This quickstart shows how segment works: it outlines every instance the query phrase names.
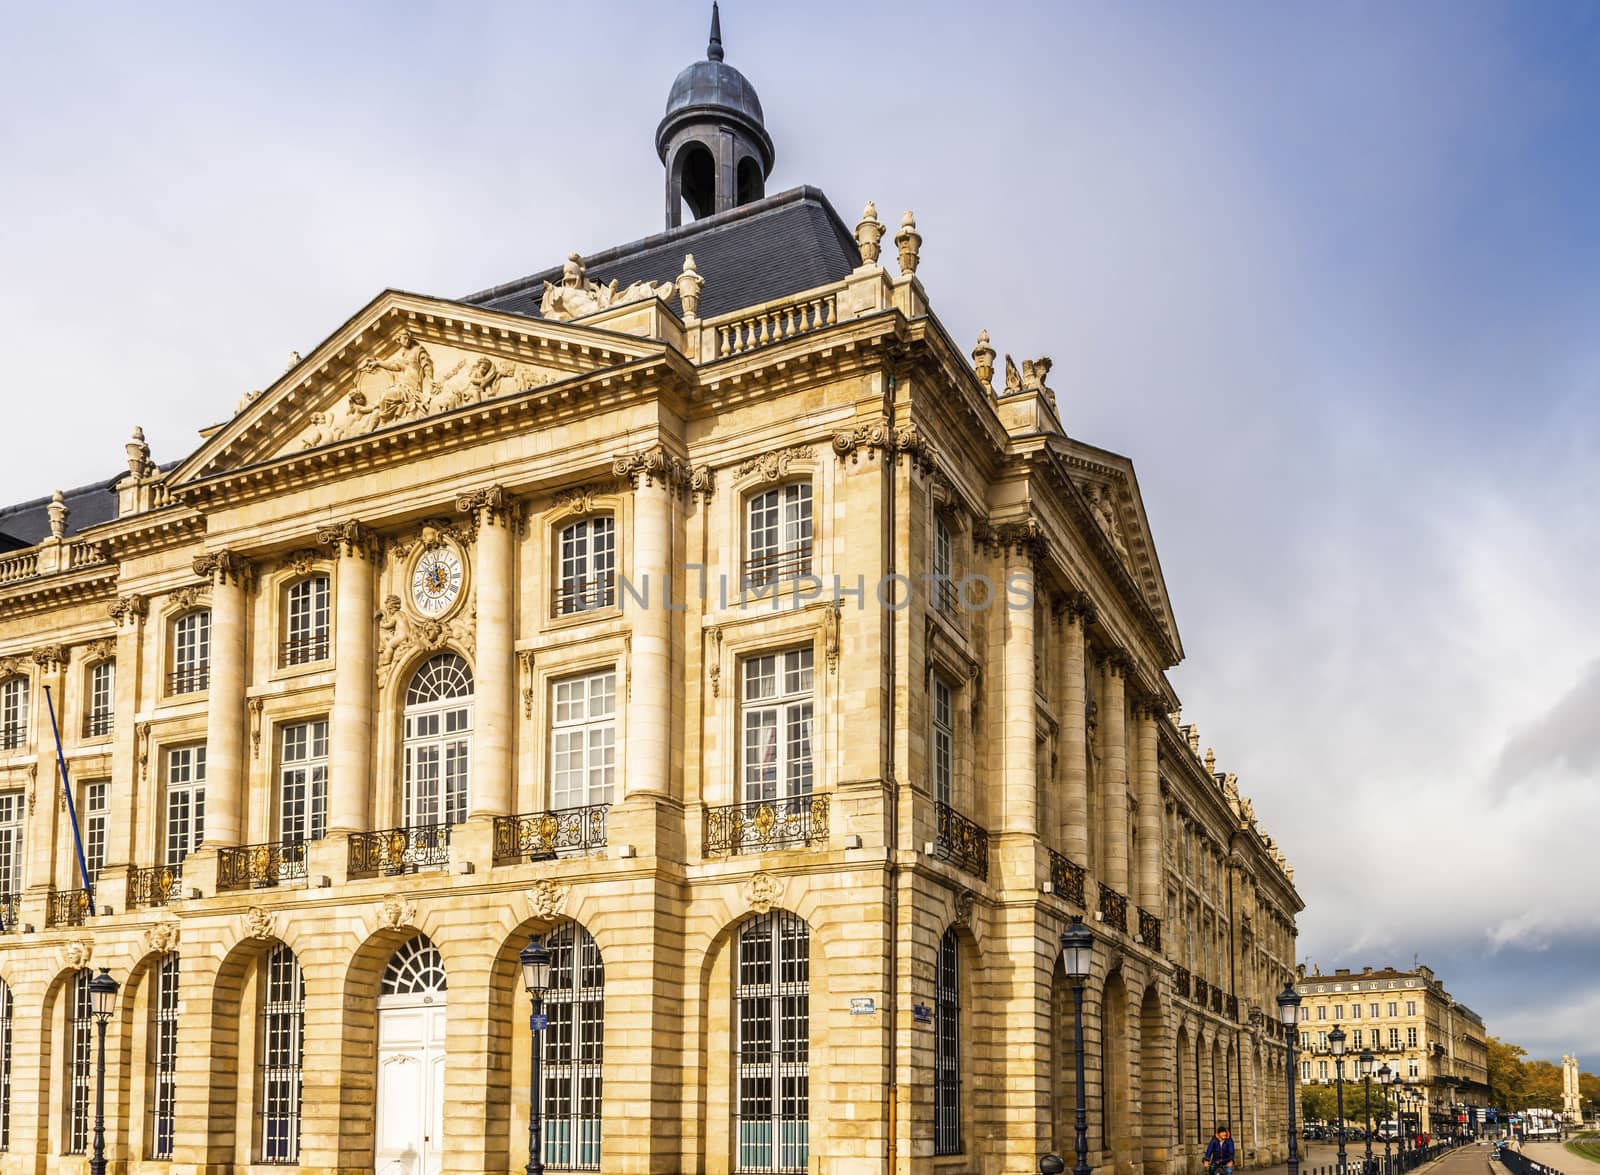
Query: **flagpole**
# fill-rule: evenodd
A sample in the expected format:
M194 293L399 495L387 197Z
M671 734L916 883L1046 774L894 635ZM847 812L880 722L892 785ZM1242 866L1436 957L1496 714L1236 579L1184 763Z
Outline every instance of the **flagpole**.
M96 914L93 884L89 877L75 806L69 783L50 687L45 684L44 689L54 739L60 777L71 823L83 887L87 898L88 914Z

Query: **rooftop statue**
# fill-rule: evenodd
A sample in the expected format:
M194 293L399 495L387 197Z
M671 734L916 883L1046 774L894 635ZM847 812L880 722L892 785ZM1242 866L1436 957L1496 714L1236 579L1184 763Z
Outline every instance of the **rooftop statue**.
M675 283L668 282L657 285L646 281L635 282L620 290L615 279L604 286L589 280L580 254L573 252L564 263L560 285L546 282L540 308L541 317L558 321L570 321L616 306L620 306L654 297L668 302L676 291Z

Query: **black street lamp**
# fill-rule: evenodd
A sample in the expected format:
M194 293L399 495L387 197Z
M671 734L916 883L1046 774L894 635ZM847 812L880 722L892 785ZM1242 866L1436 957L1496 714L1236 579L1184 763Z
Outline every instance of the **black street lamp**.
M1338 1142L1337 1155L1339 1175L1345 1175L1346 1167L1346 1134L1343 1097L1345 1034L1341 1028L1335 1027L1327 1038L1335 1060L1336 1086L1336 1098L1338 1122Z
M1408 1145L1407 1139L1409 1131L1406 1122L1406 1114L1409 1101L1409 1091L1407 1085L1400 1076L1397 1068L1395 1072L1395 1088L1397 1111L1399 1164L1402 1171L1406 1169Z
M1087 1127L1082 1007L1084 986L1091 973L1094 935L1081 918L1073 917L1068 928L1060 937L1062 959L1065 972L1072 985L1074 996L1075 1089L1076 1097L1075 1146L1077 1161L1072 1175L1091 1175L1091 1169L1087 1163Z
M533 935L519 954L524 984L531 1001L530 1024L531 1050L531 1086L529 1132L529 1160L525 1168L526 1175L543 1175L541 1128L541 1080L540 1073L541 1053L539 1032L543 1028L541 1010L543 995L549 983L551 968L551 954L538 935Z
M1296 1082L1295 1077L1296 1055L1293 1043L1298 1024L1298 1014L1301 1000L1292 983L1286 983L1285 988L1276 997L1282 1023L1288 1038L1288 1144L1287 1175L1299 1175L1299 1160L1296 1121Z
M1385 1103L1385 1111L1386 1117L1389 1110L1389 1099L1390 1085L1396 1075L1385 1062L1377 1071L1377 1077L1382 1090ZM1390 1172L1392 1166L1391 1145L1391 1139L1389 1131L1385 1128L1384 1139L1384 1171L1386 1175ZM1396 1132L1398 1132L1398 1117L1396 1123Z
M1358 1071L1364 1082L1365 1146L1364 1172L1371 1175L1373 1154L1371 1134L1371 1114L1370 1105L1371 1081L1375 1057L1370 1049L1364 1048L1358 1056Z
M107 1024L113 1013L119 986L106 968L101 968L99 975L93 977L88 984L92 1014L98 1030L98 1064L93 1154L89 1167L90 1175L106 1175L104 1105L106 1056L105 1051Z

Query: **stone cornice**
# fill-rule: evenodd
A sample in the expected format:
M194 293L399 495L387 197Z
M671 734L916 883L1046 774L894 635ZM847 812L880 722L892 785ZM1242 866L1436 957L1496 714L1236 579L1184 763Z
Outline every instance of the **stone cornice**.
M119 571L116 563L102 563L87 567L18 581L0 587L0 612L10 618L55 608L71 603L113 598Z

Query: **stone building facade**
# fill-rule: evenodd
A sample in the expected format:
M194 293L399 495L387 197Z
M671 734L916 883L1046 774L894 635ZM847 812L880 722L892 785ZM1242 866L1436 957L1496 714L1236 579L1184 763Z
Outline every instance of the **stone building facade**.
M1123 1173L1193 1171L1212 1124L1230 1119L1248 1164L1282 1158L1290 1051L1272 997L1292 976L1297 895L1288 863L1178 710L1166 673L1183 655L1130 460L1067 435L1044 359L997 365L986 334L969 357L928 308L915 221L845 224L819 192L747 197L681 227L459 300L383 292L174 463L159 466L137 433L114 480L0 512L0 810L1 1172L83 1171L91 1078L86 978L103 966L122 986L108 1035L108 1140L115 1171L506 1172L526 1162L531 1042L516 956L532 933L550 937L556 961L540 1044L546 1165L617 1172L1024 1172L1073 1146L1072 994L1059 962L1059 934L1081 916L1099 939L1085 1000L1090 1162ZM741 127L761 113L717 41L667 111L675 144L740 96ZM52 711L70 788L57 771Z
M1373 1051L1376 1065L1386 1065L1423 1096L1422 1129L1430 1129L1454 1107L1488 1105L1488 1035L1482 1017L1454 999L1429 967L1420 965L1411 970L1363 968L1359 973L1342 967L1329 974L1302 974L1295 987L1302 997L1298 1050L1301 1080L1307 1084L1334 1082L1337 1071L1326 1037L1336 1026L1346 1033L1345 1079L1357 1079L1355 1058L1364 1048Z

